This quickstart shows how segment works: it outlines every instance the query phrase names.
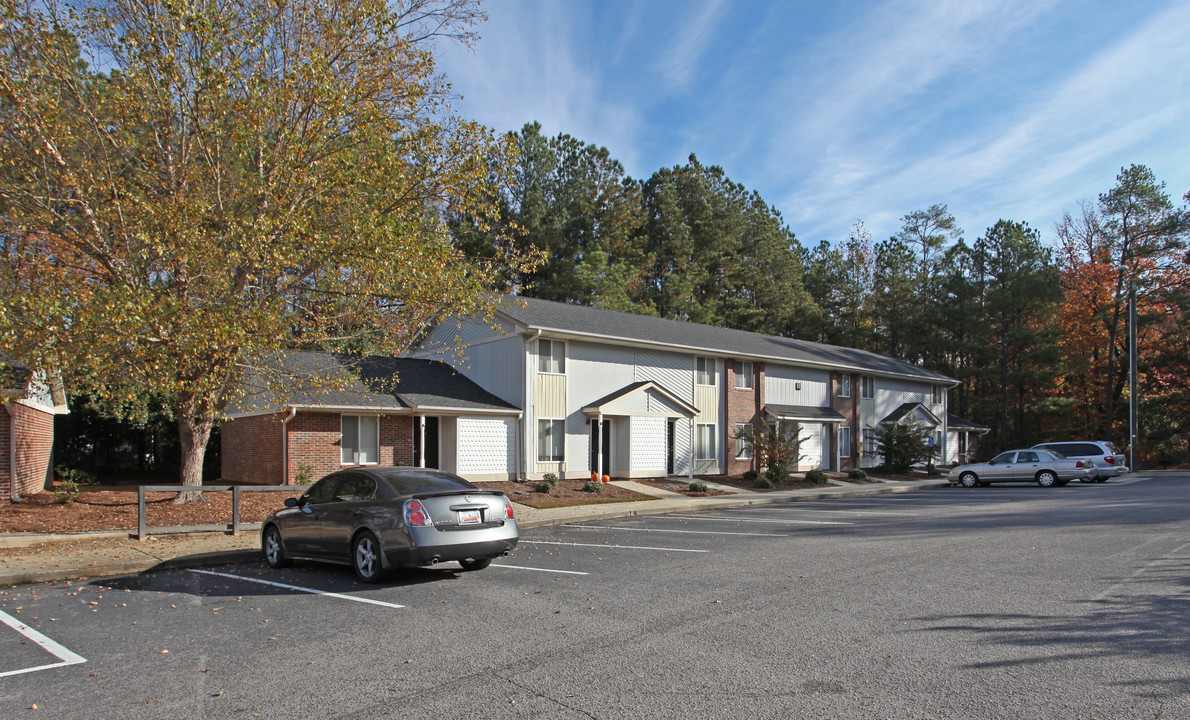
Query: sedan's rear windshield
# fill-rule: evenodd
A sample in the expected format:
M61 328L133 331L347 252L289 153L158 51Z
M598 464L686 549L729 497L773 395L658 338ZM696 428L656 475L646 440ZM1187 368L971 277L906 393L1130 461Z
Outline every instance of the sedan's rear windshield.
M398 494L403 495L431 492L476 489L475 485L461 478L445 473L430 471L413 471L403 470L384 473L382 476Z

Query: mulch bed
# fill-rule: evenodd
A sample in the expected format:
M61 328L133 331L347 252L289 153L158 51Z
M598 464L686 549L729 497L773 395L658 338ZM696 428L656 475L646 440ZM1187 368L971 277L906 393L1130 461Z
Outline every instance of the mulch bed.
M562 480L549 494L534 491L534 483L526 482L484 482L478 484L485 489L497 489L503 491L513 502L540 509L582 505L656 500L656 497L639 493L612 484L600 483L600 493L582 491L584 480Z
M666 478L634 478L633 482L672 492L676 492L689 497L706 497L732 494L726 491L709 488L707 492L694 492L689 489L690 481L682 479Z
M75 501L68 503L57 503L53 493L46 491L24 497L21 503L0 502L0 532L79 532L113 530L134 530L137 526L137 486L122 486L118 489L83 488ZM176 493L146 493L147 522L150 526L165 527L204 525L230 525L232 518L232 493L228 491L204 493L205 501L178 505L173 502ZM306 487L295 486L292 492L241 492L240 518L243 523L257 523L282 506L286 497L299 495Z

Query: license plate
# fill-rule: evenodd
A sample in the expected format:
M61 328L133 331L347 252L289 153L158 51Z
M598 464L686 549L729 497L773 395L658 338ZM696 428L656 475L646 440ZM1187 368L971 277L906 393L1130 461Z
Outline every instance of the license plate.
M482 521L481 511L477 509L473 510L463 510L459 511L459 524L480 524Z

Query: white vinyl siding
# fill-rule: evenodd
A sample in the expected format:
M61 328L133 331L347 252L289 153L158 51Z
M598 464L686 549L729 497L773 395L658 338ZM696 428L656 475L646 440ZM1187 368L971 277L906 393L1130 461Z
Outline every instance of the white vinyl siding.
M780 405L823 407L829 406L829 389L830 377L828 371L823 371L770 364L766 366L764 389L765 403Z
M566 342L557 340L539 339L538 344L538 372L546 374L566 374Z
M341 419L341 463L345 465L358 465L377 464L379 460L379 417L374 415L365 416L343 415Z
M753 364L749 361L734 361L734 387L737 389L751 389L753 386Z
M667 457L666 436L668 419L662 417L631 417L630 421L629 446L629 467L631 475L638 476L642 474L656 476L665 474Z
M703 424L701 423L696 425L696 436L695 440L696 450L696 460L715 460L718 458L717 447L717 438L716 425L712 424Z

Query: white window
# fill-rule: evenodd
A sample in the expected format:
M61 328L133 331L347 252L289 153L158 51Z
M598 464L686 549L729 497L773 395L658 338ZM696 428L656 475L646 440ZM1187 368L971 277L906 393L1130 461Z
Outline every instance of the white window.
M715 424L696 424L696 460L713 460L717 459L717 436Z
M560 419L538 419L538 462L560 462L564 460L564 440L565 434L564 421Z
M873 399L875 395L874 377L868 376L861 376L861 397L864 399Z
M851 393L851 377L849 373L839 373L838 394L837 392L838 397L850 397Z
M942 456L943 440L943 431L937 429L934 433L934 445L933 449L934 455L941 457Z
M875 432L873 428L863 428L862 433L862 447L861 449L864 454L873 455L877 454L877 451L875 437Z
M379 460L379 416L365 416L341 415L341 464L348 465L356 465L377 464Z
M839 429L838 438L838 453L839 457L847 458L852 456L851 447L851 428L848 426L844 426Z
M565 374L565 341L541 339L538 342L539 372L549 374Z
M717 383L717 362L714 357L696 357L696 366L695 381L697 385L710 386L715 386Z
M753 364L749 361L734 361L734 387L738 389L751 389L753 386L753 380L752 376L753 370Z
M752 459L753 455L753 448L751 436L752 425L747 423L739 423L735 424L736 442L735 458L738 460Z
M932 388L932 401L934 405L941 405L944 401L944 396L945 390L943 386L935 385Z

